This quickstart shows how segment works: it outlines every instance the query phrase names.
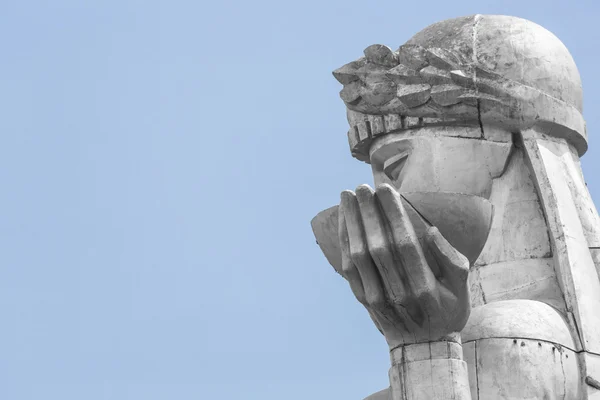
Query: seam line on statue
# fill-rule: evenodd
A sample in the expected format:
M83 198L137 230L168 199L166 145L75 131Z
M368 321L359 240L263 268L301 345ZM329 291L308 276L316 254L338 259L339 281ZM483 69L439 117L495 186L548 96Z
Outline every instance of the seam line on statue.
M422 126L415 126L411 127L392 130L381 133L376 136L369 136L361 141L359 142L366 142L370 140L372 141L377 139L383 136L391 134L399 134L397 133L405 134L409 133L411 130L415 130L423 128L434 127L441 127L446 126L439 124L426 124ZM480 137L465 136L458 134L448 134L446 135L442 134L442 136L446 137L476 140L491 142L496 143L511 143L505 140L499 139ZM354 125L353 128L357 128L357 125Z
M493 337L488 337L470 340L462 342L463 346L468 343L476 342L481 340L494 339L501 339L520 340L524 340L542 342L550 344L556 347L564 348L576 353L587 352L584 350L578 351L568 346L555 342L543 339L536 339L528 337L506 336L491 336ZM591 354L597 354L592 352L586 351Z
M524 340L542 342L548 343L553 345L558 348L564 348L569 350L576 354L587 353L593 355L600 356L600 353L593 352L588 350L580 350L578 351L568 346L542 339L535 339L523 337L513 337L495 336L493 337L482 338L465 341L462 342L463 345L469 343L475 342L488 339L501 339L520 340Z
M543 257L531 258L522 258L514 260L506 261L495 262L487 264L476 264L470 267L472 271L484 268L491 267L500 267L504 265L511 264L515 264L520 262L529 263L539 262L540 260L545 261L552 261L554 257L550 256L541 256ZM537 199L532 199L534 200L529 200L517 201L506 203L509 204L517 204L523 202L533 201L537 201Z

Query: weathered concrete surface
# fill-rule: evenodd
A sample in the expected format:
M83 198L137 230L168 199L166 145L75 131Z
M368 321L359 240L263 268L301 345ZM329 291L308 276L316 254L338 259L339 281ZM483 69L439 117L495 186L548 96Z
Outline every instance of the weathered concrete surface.
M414 344L391 350L390 389L392 398L430 399L435 398L462 399L468 398L470 391L466 364L462 358L463 351L460 343L447 341L443 342Z
M472 268L469 277L472 306L474 307L503 300L522 299L536 300L548 304L561 311L566 311L564 299L555 274L553 258L534 258L490 264Z
M495 208L494 219L491 230L491 235L495 240L488 240L475 265L480 266L522 260L551 257L552 253L549 234L540 201L529 169L525 161L522 149L515 148L512 153L510 162L503 174L493 181L490 198ZM489 130L485 126L484 131Z
M485 338L524 338L555 343L561 346L576 350L576 345L564 314L544 303L538 301L524 300L507 300L495 302L473 309L471 316L461 336L464 343Z
M583 352L579 354L581 374L584 382L583 389L582 398L587 398L592 400L596 400L600 399L600 380L596 377L600 376L600 355Z
M553 244L558 281L561 286L567 307L576 322L582 348L600 355L600 314L597 309L600 304L600 283L579 215L578 207L574 204L581 202L581 198L574 198L568 184L573 180L573 176L568 173L570 169L565 165L572 165L571 153L567 143L563 140L554 140L535 130L523 131L523 137L528 159L535 176L540 198L543 203Z
M364 185L342 194L341 205L324 211L312 221L313 231L326 258L349 283L352 292L384 336L391 352L390 388L371 396L370 400L459 399L600 399L600 219L586 186L579 159L587 149L581 83L575 64L565 46L549 31L529 21L513 17L476 15L443 21L424 29L395 51L383 45L368 46L363 57L333 72L343 87L340 96L347 106L348 138L353 157L371 164L375 188Z
M470 391L466 364L463 360L449 359L429 359L424 360L393 365L390 370L390 393L392 399L401 399L405 398L418 400L441 399L469 399Z
M575 350L576 346L565 317L557 310L542 302L526 300L496 301L474 309L470 319L462 334L463 346L469 345L469 356L466 360L470 367L471 390L472 398L491 399L580 399L581 378Z
M475 386L477 392L476 399L543 399L556 400L581 398L581 380L576 353L569 349L555 346L552 342L548 342L526 339L482 339L475 342L476 365L475 367L477 378Z

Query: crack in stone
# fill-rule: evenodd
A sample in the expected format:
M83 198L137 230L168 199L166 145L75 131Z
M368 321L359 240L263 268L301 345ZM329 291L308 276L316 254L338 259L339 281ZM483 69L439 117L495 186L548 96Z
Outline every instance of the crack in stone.
M585 383L594 388L600 390L600 382L597 381L597 380L590 376L586 376L585 381Z
M477 101L477 108L478 120L481 133L481 139L485 139L483 123L482 124L481 113L481 102L478 98Z
M477 14L474 18L473 30L472 37L473 42L472 46L473 50L473 58L472 62L474 66L478 64L477 53L477 30L481 15ZM483 123L482 125L481 114L480 100L477 98L477 115L480 128L481 132L481 138L484 138ZM473 83L476 93L478 93L477 78L477 69L473 67Z
M522 340L535 341L542 342L553 345L556 347L565 348L569 350L574 354L586 353L591 355L600 356L600 353L591 352L591 351L583 349L584 350L577 350L559 343L553 342L547 340L541 339L535 339L530 337L504 336L493 336L482 339L475 339L462 342L463 345L468 343L477 342L478 340L499 339Z
M475 379L476 387L477 399L475 400L479 400L480 396L479 384L478 369L478 363L477 348L478 344L476 340L475 343L474 347L475 359Z
M566 376L564 368L563 360L562 355L563 357L563 353L561 348L559 348L559 355L562 373L563 375L563 391L564 389L563 396L563 400L567 399L566 398L567 390Z

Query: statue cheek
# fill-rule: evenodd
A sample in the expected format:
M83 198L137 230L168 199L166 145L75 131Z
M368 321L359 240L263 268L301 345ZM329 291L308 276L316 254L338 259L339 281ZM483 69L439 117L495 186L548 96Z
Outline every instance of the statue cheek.
M427 151L419 151L412 154L408 160L396 183L399 190L403 192L435 192L440 191L439 173L437 175L435 168L434 155Z
M478 169L473 169L462 171L454 171L455 176L440 177L440 191L445 192L452 192L476 195L489 199L490 194L491 192L492 180L491 176L486 168L483 166ZM458 177L455 175L461 175Z

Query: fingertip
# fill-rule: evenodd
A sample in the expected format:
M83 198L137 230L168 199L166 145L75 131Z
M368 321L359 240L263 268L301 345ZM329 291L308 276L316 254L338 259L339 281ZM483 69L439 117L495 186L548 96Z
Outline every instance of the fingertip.
M388 211L393 210L399 211L402 215L405 213L400 194L391 185L387 184L383 184L378 186L376 195L383 207Z
M359 201L363 201L373 197L374 193L375 193L372 188L368 185L364 184L360 185L356 188L356 196Z
M379 185L378 185L377 189L380 190L396 191L395 190L395 188L391 185L388 183L383 183Z
M355 194L353 191L349 190L345 190L341 192L340 197L342 201L347 201L351 199Z
M360 192L368 192L373 193L373 189L367 184L361 184L356 188L356 192L357 194Z
M341 193L341 204L343 211L347 216L349 212L352 216L356 214L359 208L359 204L357 196L355 192L348 190L346 190Z
M384 183L379 185L378 186L376 190L376 191L378 195L390 196L391 195L395 192L395 189L390 185L386 183Z
M377 189L377 195L383 197L393 200L399 203L401 203L400 198L401 200L401 197L398 191L392 186L386 183L379 185Z

